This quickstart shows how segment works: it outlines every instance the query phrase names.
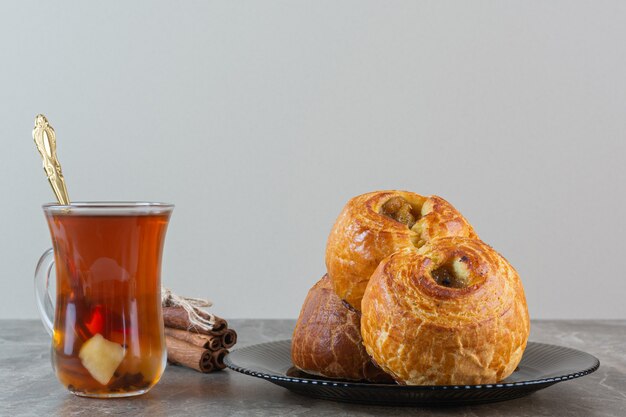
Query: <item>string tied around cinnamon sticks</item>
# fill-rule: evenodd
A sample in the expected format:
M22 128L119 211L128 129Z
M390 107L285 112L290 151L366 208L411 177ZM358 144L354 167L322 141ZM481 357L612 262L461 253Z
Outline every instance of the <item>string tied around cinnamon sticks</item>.
M189 331L193 326L197 329L208 331L213 330L216 322L216 317L212 314L200 310L200 307L212 307L212 302L207 299L180 296L174 293L170 289L162 287L162 298L161 296L162 307L180 307L187 313L190 326Z
M172 363L182 365L205 373L225 368L223 360L228 351L237 341L237 334L233 329L229 329L227 321L205 311L200 308L212 306L210 300L188 297L183 297L175 294L167 288L162 288L162 305L166 342L168 350L168 360Z

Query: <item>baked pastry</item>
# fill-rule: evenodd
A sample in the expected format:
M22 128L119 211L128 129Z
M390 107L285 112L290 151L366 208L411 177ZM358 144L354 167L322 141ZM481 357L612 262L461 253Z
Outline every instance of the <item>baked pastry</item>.
M327 274L311 288L305 300L293 334L292 343L292 362L296 367L305 372L330 378L350 380L365 380L373 382L393 382L392 378L374 365L371 361L363 346L360 331L360 314L348 306L334 293L329 279Z
M362 317L361 330L366 350L375 362L401 384L414 385L445 385L486 384L500 381L512 373L521 359L529 334L529 319L523 287L516 271L501 255L480 240L464 238L441 238L433 240L418 250L406 250L395 253L382 261L370 279L362 301Z
M436 238L449 236L476 237L474 230L465 218L448 202L437 196L425 197L411 192L399 191L379 191L361 195L351 199L343 209L331 231L326 248L326 262L327 270L337 294L357 310L361 310L361 300L371 275L382 260L393 253L408 248L415 249Z

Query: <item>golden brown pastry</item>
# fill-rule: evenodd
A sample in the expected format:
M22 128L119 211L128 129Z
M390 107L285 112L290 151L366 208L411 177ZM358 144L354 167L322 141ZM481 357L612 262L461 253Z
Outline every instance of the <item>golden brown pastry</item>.
M434 238L451 236L472 237L476 236L470 224L450 203L437 196L425 197L411 192L399 191L379 191L357 196L349 201L337 219L328 239L326 251L326 267L336 293L356 309L361 310L361 299L371 275L382 260L392 253L408 248L418 248Z
M330 378L350 380L367 380L373 382L392 382L392 379L372 363L363 346L360 331L360 314L341 301L339 297L333 291L329 278L326 274L308 293L295 328L292 340L292 360L294 365L305 372Z
M519 363L529 335L529 319L523 287L515 270L501 255L480 240L463 238L441 238L430 242L418 250L400 251L385 259L373 273L362 301L362 333L365 347L375 362L401 384L416 385L481 384L498 382L510 375Z

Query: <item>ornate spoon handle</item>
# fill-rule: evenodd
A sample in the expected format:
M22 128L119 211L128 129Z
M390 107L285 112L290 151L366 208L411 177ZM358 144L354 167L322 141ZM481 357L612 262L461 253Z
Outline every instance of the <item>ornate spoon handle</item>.
M67 190L60 163L56 154L56 138L54 130L49 124L47 118L42 114L38 114L35 119L35 126L32 134L36 145L43 159L43 167L52 188L59 203L63 205L69 205L70 201Z

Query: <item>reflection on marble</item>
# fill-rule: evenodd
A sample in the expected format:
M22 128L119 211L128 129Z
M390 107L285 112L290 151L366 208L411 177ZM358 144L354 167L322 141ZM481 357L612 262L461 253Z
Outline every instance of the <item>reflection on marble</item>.
M0 416L67 416L90 415L177 416L269 416L282 415L305 416L323 415L342 416L354 415L373 416L401 415L446 416L626 416L626 321L534 321L530 340L567 346L586 351L601 359L601 368L589 376L561 383L523 398L506 402L459 408L402 408L363 406L331 402L300 396L265 381L228 371L204 375L184 368L169 366L159 384L146 395L130 399L96 400L76 397L66 391L54 378L49 359L49 339L42 326L36 321L5 320L0 322ZM290 338L294 320L229 320L230 325L240 333L237 347L268 341Z

